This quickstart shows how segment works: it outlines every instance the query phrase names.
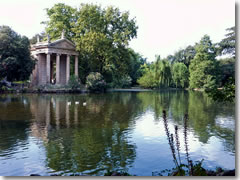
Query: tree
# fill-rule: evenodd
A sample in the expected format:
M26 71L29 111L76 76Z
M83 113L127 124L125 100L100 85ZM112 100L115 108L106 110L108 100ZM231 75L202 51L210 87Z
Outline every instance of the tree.
M46 9L49 20L41 23L46 25L46 33L50 35L51 39L55 40L60 38L63 30L65 31L65 37L70 40L73 40L73 38L75 35L74 31L73 30L74 25L76 22L78 17L76 15L76 11L78 10L62 3L57 3L59 4L55 4L52 8L49 9L49 8Z
M132 80L132 84L136 84L137 83L137 79L139 79L143 74L143 69L141 68L146 62L146 58L143 58L140 54L135 52L134 50L129 48L128 51L129 51L130 59L130 63L128 73Z
M218 43L218 53L219 55L223 55L227 54L232 55L235 59L235 46L236 42L235 33L235 26L232 27L225 30L229 31L229 33L225 35L227 37L225 38Z
M235 60L232 56L232 58L229 58L219 59L218 64L219 62L219 66L220 76L221 74L220 78L219 87L223 87L229 80L230 78L235 79Z
M225 101L234 102L235 100L235 27L231 27L226 30L231 32L225 35L226 37L217 44L217 51L219 55L223 55L225 54L233 56L230 58L220 59L219 62L219 66L221 74L220 79L220 85L221 89L219 89L215 86L207 90L208 95L216 101L222 101L227 102Z
M217 65L215 57L216 57L216 51L208 35L205 35L196 46L196 54L194 58L191 62L189 67L190 75L190 79L189 77L190 83L190 88L201 88L206 89L212 87L216 85L217 69Z
M47 37L45 32L40 32L42 33L38 33L33 36L29 41L30 41L30 44L36 44L37 43L37 39L38 37L40 42L41 41L45 39Z
M176 87L180 87L184 88L188 86L188 82L189 74L188 69L186 65L182 63L174 63L172 69L172 77L174 82L176 86Z
M79 10L75 9L63 4L57 4L52 8L47 10L47 14L49 18L49 21L45 22L47 31L53 39L59 38L63 28L66 32L66 37L75 42L77 50L79 51L79 58L83 61L79 63L79 73L84 75L86 77L89 72L98 72L102 74L107 81L111 81L114 75L118 76L118 75L122 76L127 75L130 62L128 47L128 44L130 40L136 37L137 33L137 28L135 18L130 19L129 12L122 12L117 8L111 6L104 8L98 5L88 4L81 4Z
M186 49L181 49L174 53L174 55L170 55L166 58L169 60L174 63L175 62L179 62L184 63L188 68L190 64L190 62L194 57L196 55L196 51L194 47L190 45L185 48Z
M157 87L157 82L155 80L154 75L154 71L153 71L149 69L145 70L145 72L142 77L140 77L137 81L139 85L145 88L153 88Z
M162 87L168 87L170 86L171 76L171 70L170 66L169 61L168 61L165 59L161 60L160 56L158 56L160 55L156 56L157 61L156 62L154 65L155 69L155 79L157 83L159 88Z
M18 35L18 34L9 27L7 26L0 26L0 78L4 78L6 77L8 81L23 80L27 80L29 77L34 67L35 63L35 62L32 57L31 59L29 48L30 50L30 46L29 41L27 37Z

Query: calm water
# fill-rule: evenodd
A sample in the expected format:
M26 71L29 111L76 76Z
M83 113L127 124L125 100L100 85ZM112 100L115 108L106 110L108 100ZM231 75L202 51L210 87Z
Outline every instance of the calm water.
M162 112L164 108L167 112L169 130L173 133L175 124L179 126L180 146L180 153L182 161L186 163L185 158L183 131L183 117L186 111L189 115L188 130L189 157L194 161L204 159L203 166L209 169L214 169L218 166L229 169L235 168L235 111L234 104L228 104L214 103L202 93L198 92L170 91L154 92L113 93L90 95L83 94L79 95L39 95L35 94L27 95L0 95L0 176L22 176L36 173L41 175L81 173L91 175L102 175L108 170L122 170L136 175L151 176L152 172L174 167L173 161L166 134L162 117ZM86 106L82 105L86 101Z

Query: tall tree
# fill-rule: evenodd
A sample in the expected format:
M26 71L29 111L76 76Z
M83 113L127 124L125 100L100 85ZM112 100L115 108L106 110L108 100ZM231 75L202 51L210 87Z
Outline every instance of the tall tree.
M42 33L38 33L33 36L29 41L30 41L30 44L36 44L38 40L39 37L39 41L40 41L44 40L47 36L45 32L40 32Z
M179 62L175 63L174 63L172 67L172 77L174 82L176 86L177 87L181 87L183 88L188 87L189 75L188 69L186 65L182 63L177 63Z
M217 65L215 57L216 57L216 51L208 35L205 35L196 46L196 52L197 52L194 58L191 62L189 69L190 73L190 88L202 88L206 89L216 85L216 81L217 71L216 72Z
M57 3L59 4L55 4L52 8L49 9L49 8L46 9L49 20L41 23L46 25L46 33L50 35L51 39L55 40L60 38L63 30L65 31L65 37L70 40L73 40L73 38L75 34L72 28L73 28L75 23L76 23L78 17L76 15L76 11L78 10L62 3Z
M224 39L221 40L218 44L218 51L219 55L223 55L227 54L232 55L235 59L235 47L236 43L235 32L235 26L227 29L226 30L230 32L226 34Z
M111 6L104 8L98 5L88 4L81 4L81 7L77 10L66 5L62 4L57 4L52 8L46 10L50 20L44 23L47 25L46 30L54 38L59 37L63 29L65 29L69 38L74 41L79 52L79 58L81 59L79 72L85 76L91 71L100 72L107 79L112 80L109 76L114 74L119 75L126 75L128 72L128 68L130 60L129 57L128 44L130 40L136 37L137 33L137 28L135 18L131 19L129 16L129 12L122 12L117 8Z
M30 55L30 46L29 41L27 37L18 35L18 34L9 27L7 26L0 26L0 79L6 77L8 81L21 80L27 80L29 77L31 73L35 63L33 59Z
M184 63L188 68L190 64L190 62L194 57L196 55L196 51L194 47L190 45L185 48L186 49L181 49L174 53L174 55L170 55L166 58L172 61L171 62L177 62Z
M208 95L217 101L227 101L234 102L235 100L235 41L235 27L232 27L227 29L227 31L231 31L225 35L226 37L217 44L218 55L229 55L233 57L229 58L221 59L219 61L219 65L221 73L220 78L220 87L223 89L219 90L217 87L213 87L207 90Z
M137 83L137 79L139 79L143 74L143 69L141 68L146 62L146 58L143 58L140 54L135 52L133 49L129 48L128 51L129 49L130 59L130 63L128 73L129 75L132 79L132 84L136 84Z
M156 61L154 65L155 69L155 79L157 83L159 88L162 87L168 87L170 86L171 76L171 70L170 66L169 61L165 59L161 60L160 56L158 56L160 55L156 56Z

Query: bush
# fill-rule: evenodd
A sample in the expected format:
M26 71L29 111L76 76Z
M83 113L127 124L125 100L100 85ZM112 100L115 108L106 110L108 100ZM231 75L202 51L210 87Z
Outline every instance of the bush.
M94 92L101 92L105 91L106 87L106 83L103 77L100 73L96 72L92 72L87 76L86 81L86 86L89 91Z
M132 78L130 76L126 75L124 76L123 76L119 78L114 78L113 81L110 86L114 88L126 88L131 86L132 84Z
M76 89L80 88L80 83L77 76L71 76L68 83L68 87L72 89L73 90L78 90Z
M157 82L155 81L153 72L149 71L150 72L147 72L139 79L137 81L140 86L146 88L153 88L157 87Z

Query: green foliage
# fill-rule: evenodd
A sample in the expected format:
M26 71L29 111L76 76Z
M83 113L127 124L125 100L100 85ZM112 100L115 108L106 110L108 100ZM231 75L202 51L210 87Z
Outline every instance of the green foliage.
M172 78L176 86L176 87L180 87L183 88L188 87L188 82L189 74L188 69L186 65L182 63L174 63L172 67Z
M106 82L105 82L103 77L100 73L96 72L92 72L87 76L86 81L87 89L92 92L101 92L105 90L106 86Z
M181 159L179 151L180 151L180 146L179 135L178 126L175 126L175 134L171 134L168 127L168 121L166 116L166 112L167 111L163 110L163 120L166 134L171 151L172 152L173 160L175 164L175 168L172 168L172 170L168 170L168 176L187 176L185 175L192 176L205 176L207 175L206 171L202 166L202 164L203 160L199 161L197 161L194 165L193 163L189 156L188 139L187 135L188 123L188 116L189 115L185 114L184 119L184 131L183 129L184 136L185 152L187 161L187 165L181 162ZM161 173L167 171L165 170L164 171L160 171L162 172L158 175L162 175ZM176 153L176 151L178 154L178 159Z
M235 35L236 37L235 32L235 26L227 29L226 30L230 32L224 36L227 36L217 44L218 46L218 54L221 55L229 54L233 56L235 59L235 50L236 40Z
M115 77L114 76L113 80L111 84L111 87L116 88L126 88L131 86L132 84L132 78L130 76L126 75L125 76Z
M217 89L219 88L213 87L206 90L208 91L206 91L211 98L213 98L213 100L221 102L223 101L224 102L234 102L235 100L235 81L231 76L228 80L227 84L226 82L222 89Z
M210 87L208 87L206 91L209 96L214 100L217 101L230 102L234 102L235 100L235 27L231 27L226 30L230 31L226 36L221 42L217 44L217 49L218 55L223 55L227 54L233 56L230 58L220 59L219 62L219 77L220 81L218 86L214 85ZM221 89L217 88L221 86Z
M68 87L72 89L73 90L78 90L76 89L80 88L80 83L78 79L78 77L74 76L70 76L69 82L68 83Z
M190 64L190 62L194 57L196 55L196 51L194 47L190 45L185 48L186 49L181 49L177 51L177 52L173 54L175 55L170 55L166 58L173 63L178 62L184 63L188 68Z
M30 46L29 41L27 37L18 35L18 34L9 27L7 26L0 26L0 78L2 78L6 77L8 81L15 81L24 80L28 79L34 67L35 63L33 59L31 58L29 48L30 50Z
M155 80L157 84L158 88L163 87L168 87L170 86L171 76L171 68L169 62L166 60L165 59L163 60L160 59L160 56L156 56L157 61L156 62L154 65L155 79Z
M89 72L100 72L109 83L113 78L114 74L123 75L128 74L129 70L129 66L131 59L130 53L127 47L130 40L136 37L137 33L137 28L135 19L130 19L129 12L122 12L117 8L111 6L104 8L98 5L88 4L81 4L81 8L76 9L61 3L55 5L51 9L47 9L47 14L50 20L46 22L45 21L47 33L54 39L59 38L63 29L67 32L65 37L75 42L77 50L79 51L79 58L82 60L79 64L79 72L84 81ZM134 76L133 72L131 76Z
M217 76L217 65L215 57L216 56L216 52L214 47L212 44L209 36L205 35L201 40L199 44L196 45L196 52L197 52L189 67L190 75L190 79L189 77L190 83L190 88L208 88L209 86L213 86L215 80Z
M37 38L39 38L39 42L40 41L44 40L47 36L45 32L40 32L42 33L36 34L29 40L30 42L30 44L36 44L37 42Z
M155 88L157 85L157 83L155 79L155 75L153 70L148 67L145 66L144 73L142 77L140 77L137 81L139 85L145 88Z
M59 4L55 4L52 8L49 9L49 8L46 9L49 20L41 23L46 25L46 33L50 35L51 39L55 40L61 38L61 34L64 29L65 32L65 37L70 40L73 40L73 38L75 35L74 31L71 29L73 28L78 16L76 16L76 11L78 10L62 3L57 3Z
M138 53L134 52L134 50L129 48L130 61L128 73L132 80L132 84L134 85L137 84L137 80L143 75L143 70L142 66L146 63L146 58L144 58Z
M221 87L225 85L228 81L229 78L235 78L235 58L224 58L226 59L221 59L217 62L219 62L220 79L219 86Z
M156 62L155 62L150 65L146 65L142 66L143 77L139 78L137 82L143 87L146 88L161 88L170 87L171 82L172 78L171 71L171 67L169 61L165 60L166 59L161 60L160 57L161 56L156 56Z

